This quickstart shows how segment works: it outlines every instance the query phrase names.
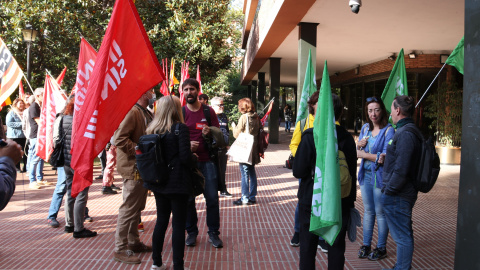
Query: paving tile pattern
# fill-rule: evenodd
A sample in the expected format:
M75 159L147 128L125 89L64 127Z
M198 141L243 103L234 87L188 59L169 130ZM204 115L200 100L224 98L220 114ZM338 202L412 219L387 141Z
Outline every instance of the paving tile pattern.
M258 188L257 204L253 206L235 206L231 203L240 197L240 175L238 164L229 163L227 170L227 184L229 192L233 194L233 198L220 197L221 219L221 238L225 244L223 249L215 249L208 241L206 222L205 202L201 196L196 198L199 220L199 234L196 247L185 247L185 266L191 269L230 269L235 270L298 269L299 249L289 245L292 234L298 181L292 177L291 171L282 167L289 154L288 145L292 133L284 133L281 129L280 144L271 144L262 163L257 166ZM150 269L152 262L150 253L140 254L142 265L128 265L113 261L112 256L118 209L122 200L122 195L101 195L101 180L95 180L89 192L88 206L94 222L85 224L87 228L97 231L99 236L88 239L74 239L71 234L64 234L64 206L60 209L58 220L61 224L59 228L54 229L45 225L54 185L38 190L28 190L28 177L24 174L19 174L17 180L17 188L14 196L9 204L0 214L0 269ZM413 212L415 244L413 263L413 269L453 269L458 194L459 166L442 166L440 178L432 191L427 194L420 194ZM357 228L357 242L347 242L345 269L374 269L391 268L395 261L396 245L390 236L387 245L388 255L386 259L375 262L357 258L357 252L362 242L362 228ZM142 217L146 231L140 234L141 240L150 245L156 218L156 213L154 197L149 197ZM173 230L169 227L167 233L163 255L164 261L172 270L171 234ZM317 269L327 269L327 255L319 251L317 255ZM45 171L45 178L54 184L56 180L55 172L47 165ZM359 189L357 189L358 199L355 207L363 214L363 207ZM114 183L122 188L121 177L117 174ZM99 174L100 168L96 166L94 172L95 176ZM373 240L374 245L377 239L377 233L375 229Z

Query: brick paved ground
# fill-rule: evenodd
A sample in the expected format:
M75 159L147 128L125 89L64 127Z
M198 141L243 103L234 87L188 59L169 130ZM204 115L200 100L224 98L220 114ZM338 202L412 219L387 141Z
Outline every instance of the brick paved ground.
M221 237L224 242L224 248L215 250L207 240L205 217L205 204L202 198L197 197L197 206L199 217L199 235L196 248L186 247L185 258L185 266L194 269L298 269L299 249L288 245L293 232L293 216L296 203L297 180L293 178L291 171L282 167L289 153L288 145L291 135L281 131L280 144L270 145L264 161L257 167L258 187L257 205L241 207L231 205L240 195L240 176L237 164L228 163L227 185L234 198L220 198L221 214ZM16 192L10 203L0 214L0 269L148 269L152 266L151 254L141 254L142 265L125 265L112 260L112 253L114 245L114 233L118 209L122 199L120 195L101 195L101 181L95 180L90 190L88 205L91 215L94 219L94 223L86 223L86 227L100 233L97 237L89 239L73 239L72 234L63 234L64 218L64 207L61 208L58 219L61 224L60 228L54 229L46 226L46 219L54 186L38 190L29 190L27 176L23 174L18 176ZM453 269L459 173L459 166L442 166L441 176L433 190L427 194L420 194L414 212L415 250L413 264L414 269ZM372 262L355 258L363 237L359 227L357 242L347 244L345 269L375 269L390 268L394 265L396 246L390 237L387 246L389 257L379 262ZM153 197L149 197L146 208L142 215L145 226L145 232L141 233L141 240L150 245L155 221L155 203ZM172 269L171 236L171 228L168 228L163 255L166 263ZM326 269L326 255L318 251L317 256L317 269ZM52 182L56 181L56 176L50 167L45 168L45 178ZM363 214L363 206L358 188L357 209ZM121 179L117 174L115 184L121 187ZM96 166L94 176L98 175L99 170ZM376 244L376 231L372 242Z

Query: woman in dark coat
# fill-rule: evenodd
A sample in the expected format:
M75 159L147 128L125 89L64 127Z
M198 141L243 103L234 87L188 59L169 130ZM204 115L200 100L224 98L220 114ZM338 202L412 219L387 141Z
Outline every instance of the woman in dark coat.
M180 100L176 97L168 96L160 98L157 102L157 110L153 119L146 131L147 134L166 134L162 139L161 147L165 162L170 165L168 180L165 185L157 185L144 183L145 187L153 191L155 197L157 210L157 219L152 239L152 252L153 265L151 269L166 269L162 259L162 251L165 235L171 214L173 215L172 220L172 244L174 269L184 269L185 230L187 213L187 205L189 197L193 195L193 189L189 180L188 169L195 165L190 148L190 136L188 127L184 123Z

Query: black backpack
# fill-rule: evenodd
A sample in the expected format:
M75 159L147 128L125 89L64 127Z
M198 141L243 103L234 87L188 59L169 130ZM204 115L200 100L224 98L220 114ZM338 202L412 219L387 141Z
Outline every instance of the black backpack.
M421 143L421 150L418 169L416 177L414 180L414 186L416 190L424 193L428 193L432 189L435 184L439 174L440 168L440 160L438 155L436 152L433 138L429 137L426 141L423 136L417 128L413 125L406 125L404 128L414 134L420 139Z
M167 132L161 135L155 134L144 135L140 137L139 142L136 147L136 161L138 172L145 183L163 186L168 182L170 170L173 170L173 166L165 161L161 145L162 139L166 136ZM175 127L175 135L179 135L179 124L177 123Z

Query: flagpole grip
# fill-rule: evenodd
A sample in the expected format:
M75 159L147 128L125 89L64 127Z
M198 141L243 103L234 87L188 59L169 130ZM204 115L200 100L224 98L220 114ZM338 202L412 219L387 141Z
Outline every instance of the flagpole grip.
M433 80L426 90L425 92L417 103L415 107L416 109L420 103L423 99L425 95L426 95L430 88L437 78L445 66L446 64L445 62L444 64Z

